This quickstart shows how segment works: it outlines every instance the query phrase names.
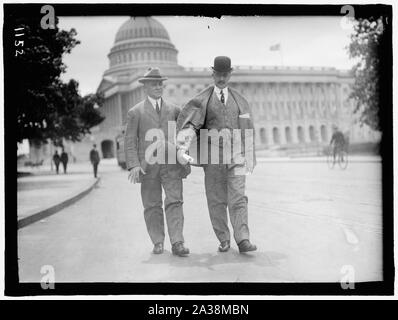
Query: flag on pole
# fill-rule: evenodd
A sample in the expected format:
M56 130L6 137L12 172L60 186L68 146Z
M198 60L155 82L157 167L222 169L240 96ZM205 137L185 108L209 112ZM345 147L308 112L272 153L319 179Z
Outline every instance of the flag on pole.
M269 47L269 50L272 51L277 51L281 49L280 43L273 45Z

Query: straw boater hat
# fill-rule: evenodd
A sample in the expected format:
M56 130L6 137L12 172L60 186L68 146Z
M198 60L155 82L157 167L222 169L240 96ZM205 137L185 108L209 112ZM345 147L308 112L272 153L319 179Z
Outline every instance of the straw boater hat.
M168 79L167 77L163 77L161 76L159 68L149 68L145 74L144 75L144 76L138 79L138 82L143 83L149 81L163 81Z

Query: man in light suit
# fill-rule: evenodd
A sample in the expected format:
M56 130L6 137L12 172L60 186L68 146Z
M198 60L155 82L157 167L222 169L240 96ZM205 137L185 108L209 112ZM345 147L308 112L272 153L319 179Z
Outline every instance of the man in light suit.
M151 68L138 81L143 84L147 97L128 111L125 139L126 165L129 172L129 180L134 183L141 182L141 196L144 208L144 217L149 235L154 245L153 254L161 254L164 250L164 220L162 204L162 186L165 193L165 199L164 203L166 219L173 254L179 256L185 256L189 254L189 249L184 246L183 227L184 220L183 211L183 186L182 179L190 173L190 168L179 164L176 160L175 145L167 141L174 141L173 133L169 131L169 122L175 122L180 110L175 106L168 103L162 98L163 88L163 81L168 78L162 77L158 68ZM156 148L153 148L154 142L146 140L146 134L155 133L158 138ZM154 160L160 160L153 164Z
M230 250L230 232L228 226L228 220L227 207L234 233L234 237L240 252L243 253L257 250L256 246L249 241L248 213L248 199L245 193L245 183L246 173L251 173L255 165L254 140L254 126L250 107L246 99L235 90L227 86L232 72L230 58L223 56L215 57L212 76L215 84L206 88L186 104L181 111L177 123L177 138L179 161L184 164L182 157L189 149L190 145L200 131L198 150L199 154L197 164L203 166L205 177L205 187L209 213L214 231L220 243L218 249L221 253ZM222 143L217 143L204 134L211 131L218 133L223 132ZM234 148L231 153L225 152L228 145ZM203 150L210 150L210 154L208 154Z

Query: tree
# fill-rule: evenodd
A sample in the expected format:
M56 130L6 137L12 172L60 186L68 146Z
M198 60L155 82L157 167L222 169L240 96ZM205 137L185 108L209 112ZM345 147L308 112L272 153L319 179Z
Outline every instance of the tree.
M69 31L59 30L57 26L57 19L55 29L41 29L40 20L31 18L25 18L18 21L18 26L23 28L24 38L24 53L15 57L14 69L19 78L14 82L15 88L15 103L17 111L17 141L20 142L24 139L28 139L37 143L44 143L50 138L55 144L60 144L63 139L79 142L92 127L99 124L104 118L100 115L99 111L94 108L95 104L102 105L103 98L95 93L81 98L78 89L78 82L72 79L67 83L61 82L60 75L65 72L66 67L62 60L64 55L70 53L73 48L80 43L75 37L77 33L73 28Z
M92 94L81 97L78 92L78 82L72 79L68 83L64 83L57 81L52 91L50 110L48 117L48 121L45 129L46 133L45 137L51 139L55 145L62 145L62 138L74 142L80 141L85 134L90 133L90 128L97 125L104 119L95 108L95 105L101 105L103 102L103 97L97 94Z
M354 25L354 31L351 37L351 42L348 47L349 54L350 58L358 59L352 70L355 79L350 96L355 102L355 112L360 114L359 119L360 123L369 125L373 129L380 130L379 112L384 103L386 88L381 87L382 77L386 76L381 72L386 65L383 55L388 40L385 35L386 21L383 16L362 18L357 19Z

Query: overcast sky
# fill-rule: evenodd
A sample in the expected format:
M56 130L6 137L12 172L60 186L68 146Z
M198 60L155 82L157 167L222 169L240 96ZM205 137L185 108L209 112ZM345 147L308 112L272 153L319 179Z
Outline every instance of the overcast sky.
M224 17L220 19L199 17L175 17L164 16L155 18L165 26L173 43L179 52L178 57L179 64L186 67L210 67L216 55L227 55L231 57L233 65L264 65L273 66L282 64L282 58L284 66L320 66L335 67L341 69L348 69L353 65L353 61L349 59L345 48L348 44L351 28L338 17ZM59 27L65 30L76 29L81 44L74 48L71 54L65 56L65 62L68 68L62 79L67 80L73 78L79 81L81 93L86 94L95 92L101 80L102 74L110 66L107 56L112 46L118 29L129 17L59 17ZM270 51L269 47L277 43L281 43L281 51Z

